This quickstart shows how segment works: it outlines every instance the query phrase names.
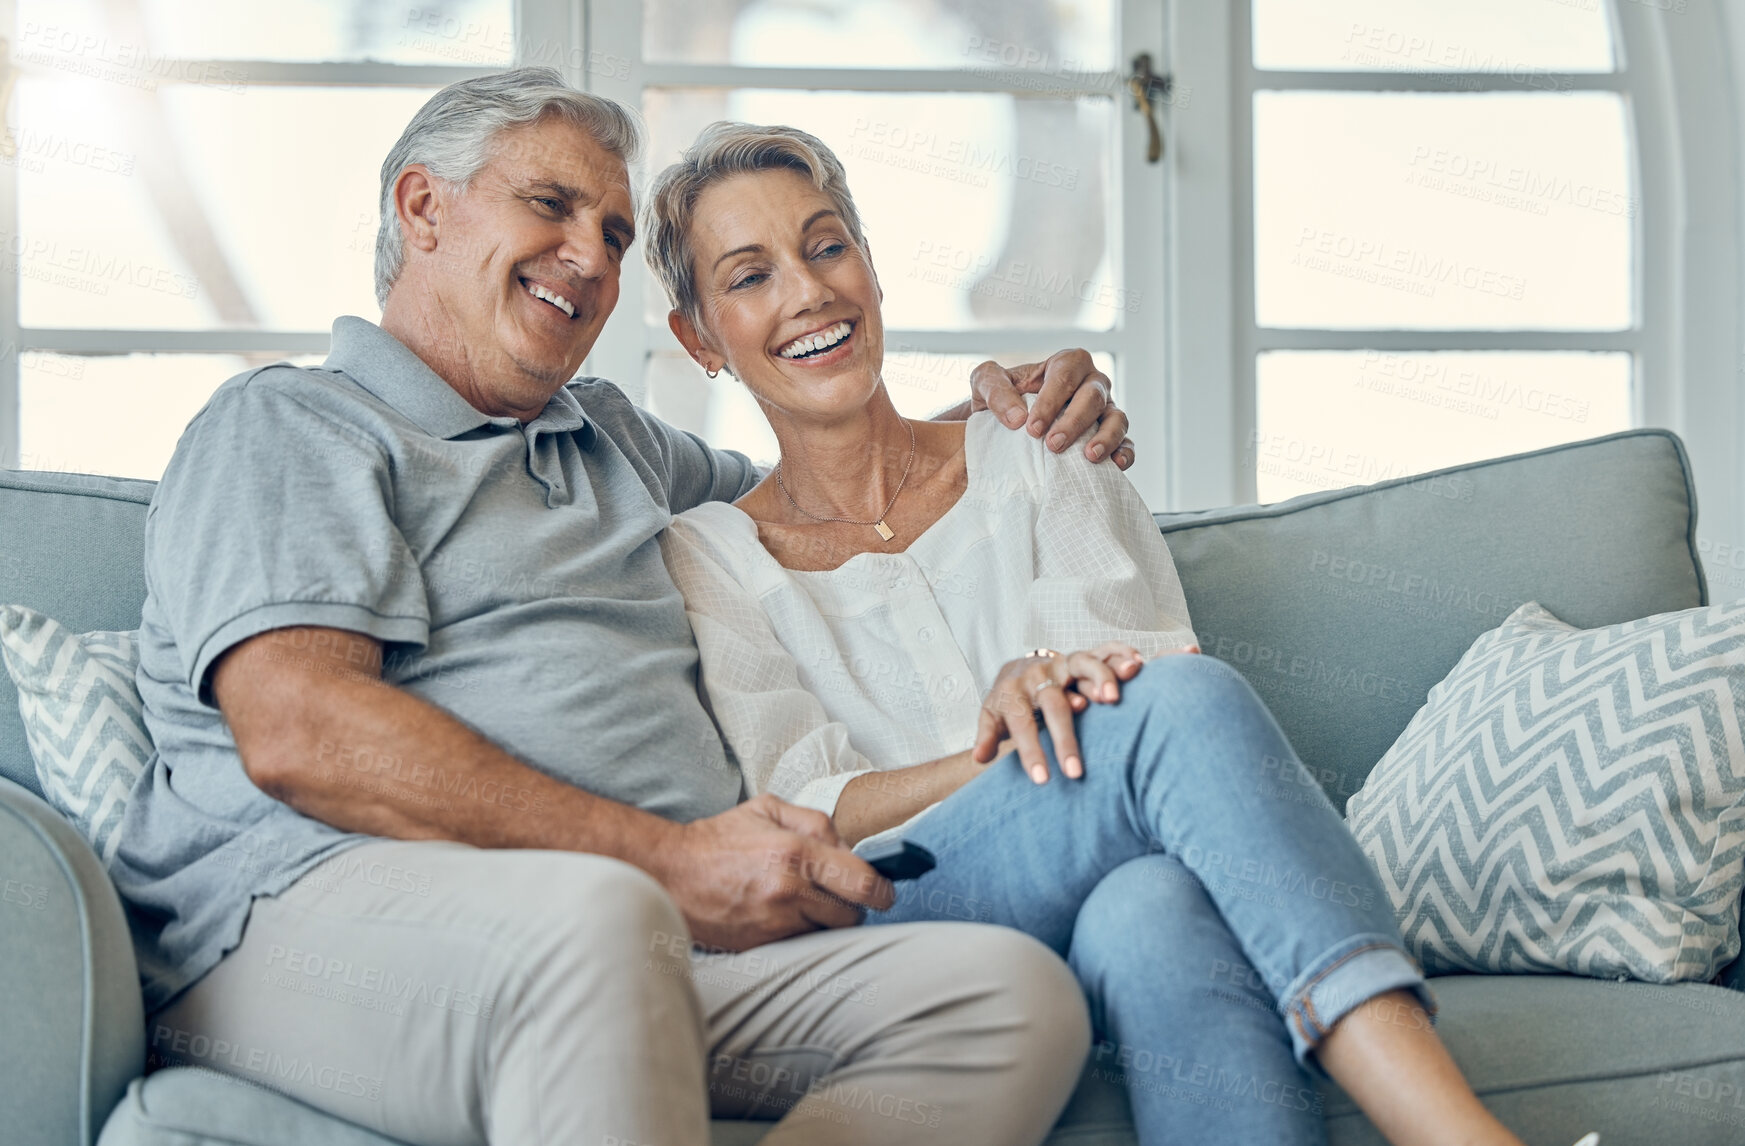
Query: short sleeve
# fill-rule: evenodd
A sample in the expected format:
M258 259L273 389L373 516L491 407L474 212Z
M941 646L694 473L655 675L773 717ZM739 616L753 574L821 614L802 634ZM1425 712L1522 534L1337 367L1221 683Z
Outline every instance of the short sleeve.
M756 486L761 476L757 467L742 453L712 448L695 434L676 428L638 408L638 413L665 461L669 509L675 515L709 501L733 502Z
M701 657L703 691L728 746L739 763L748 797L768 792L795 804L833 814L842 791L854 777L874 770L867 758L851 746L846 725L830 720L820 702L803 686L794 659L781 643L756 597L733 576L723 550L734 541L716 537L691 520L679 519L661 537L663 556L684 598Z
M1182 587L1173 560L1152 516L1128 478L1113 463L1094 464L1083 458L1081 449L1072 448L1044 459L1045 481L1035 527L1035 577L1029 589L1026 642L1064 651L1087 649L1111 640L1131 644L1147 657L1195 643Z
M206 678L213 661L232 646L265 631L292 626L317 626L355 631L381 641L422 647L427 640L429 616L418 563L394 521L389 466L385 449L362 429L315 410L294 395L297 371L271 368L223 387L187 428L153 499L145 535L146 582L156 616L170 629L189 687L210 704Z

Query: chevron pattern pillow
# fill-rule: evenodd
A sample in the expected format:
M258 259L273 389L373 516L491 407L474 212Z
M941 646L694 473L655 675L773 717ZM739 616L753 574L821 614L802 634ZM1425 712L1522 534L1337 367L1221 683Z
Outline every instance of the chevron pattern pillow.
M1429 972L1549 972L1666 982L1709 979L1738 952L1740 899L1745 875L1745 601L1650 617L1601 629L1576 631L1534 602L1521 606L1498 628L1481 636L1429 698L1348 805L1348 823L1394 902L1408 946Z
M20 713L45 800L73 822L107 865L118 843L118 828L131 792L154 751L134 678L138 657L135 632L71 633L51 618L19 605L0 607L0 652L18 689Z

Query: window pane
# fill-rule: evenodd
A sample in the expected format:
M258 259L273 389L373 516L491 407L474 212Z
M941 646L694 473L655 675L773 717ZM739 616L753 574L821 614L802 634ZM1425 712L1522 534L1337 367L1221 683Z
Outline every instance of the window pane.
M175 66L177 60L352 61L357 60L506 67L514 60L513 0L420 0L414 3L385 3L380 0L276 0L271 5L233 0L138 0L137 5L118 5L100 0L17 0L19 30L13 60L27 66L102 77L149 88L163 82L246 83L246 75L217 76L204 69ZM135 8L129 19L116 13Z
M1400 354L1375 351L1293 352L1264 353L1257 358L1257 424L1247 452L1256 470L1259 501L1272 502L1309 492L1375 482L1624 430L1631 426L1631 356L1620 353L1461 352ZM1426 486L1428 492L1458 498L1459 482L1445 488Z
M1020 69L1078 79L1113 68L1113 0L988 0L915 0L900 4L874 0L644 0L644 54L651 61L765 66Z
M1547 83L1544 72L1607 72L1615 67L1606 0L1283 0L1254 0L1254 64L1263 69L1354 71L1482 72L1512 77L1529 87Z
M177 85L149 94L115 84L51 74L25 77L18 85L19 234L8 251L21 278L21 321L30 326L208 329L213 328L327 329L338 313L377 317L372 284L378 172L383 157L431 88L252 88L243 94L202 86Z
M669 423L703 436L713 446L741 451L760 463L774 462L779 450L762 412L744 386L724 372L712 380L689 358L676 349L650 353L646 375L648 386L646 408ZM998 349L976 354L945 354L904 350L887 345L882 376L898 413L914 418L926 418L969 397L969 376L975 365L990 358L1005 365L1043 361L1052 351L1033 348ZM1116 378L1114 358L1105 352L1092 354L1097 367L1111 378Z
M719 119L791 124L818 135L843 161L885 293L884 318L889 328L936 329L1039 327L1107 330L1146 304L1122 289L1113 269L1111 146L1114 106L1111 100L1018 99L1004 94L896 94L705 89L648 91L644 107L651 134L650 170L672 162L706 124ZM650 323L664 325L668 302L652 284L646 308Z
M1637 210L1623 101L1612 92L1549 95L1261 92L1255 94L1256 317L1261 326L1353 328L1620 330L1632 324L1632 221Z
M21 468L107 474L155 480L160 478L186 425L223 381L247 369L276 361L318 364L324 356L293 358L272 354L242 356L177 354L84 357L30 351L20 356Z

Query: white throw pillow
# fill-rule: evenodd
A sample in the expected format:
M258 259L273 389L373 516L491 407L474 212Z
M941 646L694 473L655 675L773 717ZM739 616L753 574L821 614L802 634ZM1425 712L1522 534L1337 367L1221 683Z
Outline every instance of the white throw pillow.
M154 752L135 681L138 656L135 632L72 633L51 618L19 605L0 607L0 652L18 689L20 713L45 800L73 822L107 865L118 843L118 829L132 790Z
M1601 629L1577 631L1531 601L1478 640L1440 684L1348 805L1348 823L1394 902L1408 946L1429 972L1554 972L1666 982L1709 979L1738 953L1740 897L1745 878L1745 602L1658 615Z

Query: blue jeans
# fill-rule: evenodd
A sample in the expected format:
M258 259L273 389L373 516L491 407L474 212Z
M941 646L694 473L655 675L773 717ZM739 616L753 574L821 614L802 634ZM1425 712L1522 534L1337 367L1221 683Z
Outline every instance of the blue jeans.
M1403 948L1390 902L1336 811L1304 769L1264 705L1235 670L1211 657L1183 653L1148 662L1113 705L1093 704L1075 720L1086 777L1035 785L1012 759L999 760L916 823L906 836L933 851L939 866L919 880L901 882L893 909L868 915L867 924L943 919L990 921L1023 930L1067 957L1087 993L1097 1034L1089 1068L1127 1088L1140 1143L1323 1143L1323 1110L1306 1057L1340 1018L1370 997L1403 987L1433 1006L1420 971Z

